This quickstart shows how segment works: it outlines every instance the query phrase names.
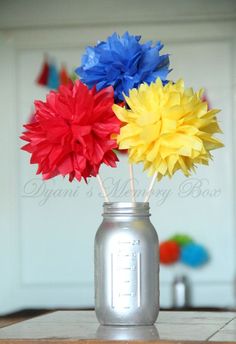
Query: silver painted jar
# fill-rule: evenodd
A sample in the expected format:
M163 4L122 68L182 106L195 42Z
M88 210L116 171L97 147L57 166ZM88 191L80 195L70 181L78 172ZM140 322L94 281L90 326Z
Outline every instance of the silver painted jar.
M104 325L151 325L156 321L159 310L159 252L158 237L154 227L150 222L149 203L104 203L104 219L96 234L95 241L95 309L97 318L100 323Z

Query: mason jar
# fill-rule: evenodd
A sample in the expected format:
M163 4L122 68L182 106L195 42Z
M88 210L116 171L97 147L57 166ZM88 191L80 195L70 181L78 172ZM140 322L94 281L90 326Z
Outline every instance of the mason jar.
M150 220L149 203L138 202L136 203L125 203L115 202L113 203L104 203L103 221L96 234L95 243L95 310L98 321L103 325L151 325L156 321L159 310L159 250L158 237L155 229Z

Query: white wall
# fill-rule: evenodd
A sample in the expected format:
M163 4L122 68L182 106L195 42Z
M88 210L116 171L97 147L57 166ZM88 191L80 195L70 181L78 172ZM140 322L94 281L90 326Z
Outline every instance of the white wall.
M0 29L46 27L53 27L103 25L113 26L115 24L129 24L134 23L142 26L148 23L178 23L200 21L231 20L235 20L236 4L234 0L164 0L149 0L145 1L141 0L68 0L43 0L39 1L35 0L1 0L0 5Z
M1 122L0 149L1 153L0 204L1 211L0 222L0 313L23 307L93 306L93 237L100 221L101 197L97 190L96 181L92 181L88 188L80 184L78 197L67 198L55 197L42 206L42 197L38 194L27 197L35 169L28 165L28 156L19 151L20 143L18 139L22 123L27 120L33 99L43 97L46 92L33 83L46 50L59 61L66 61L70 69L78 65L81 52L88 43L93 43L116 30L121 33L126 30L143 35L144 39L161 39L166 45L166 50L172 53L173 78L184 76L187 82L195 87L206 86L212 104L223 109L221 117L226 148L215 153L215 160L208 169L200 168L196 178L207 178L210 183L208 190L221 189L220 197L179 198L178 187L185 179L181 176L176 176L173 181L163 181L156 189L171 189L173 195L160 205L154 197L152 201L153 221L162 240L177 231L188 232L209 248L212 258L211 263L201 271L184 270L194 283L193 305L231 306L235 304L233 281L235 274L235 244L233 167L234 162L233 141L235 124L233 115L236 77L235 70L236 53L235 44L235 1L119 1L119 7L116 1L0 1L0 106ZM177 270L183 271L181 266L161 270L161 302L164 307L170 305L170 288L172 279ZM76 184L69 185L59 179L45 183L47 189L77 188ZM112 175L117 178L126 175L125 161ZM136 175L143 184L147 183L146 176L137 169ZM105 169L102 176L111 177L111 170ZM88 190L93 189L93 197L88 197Z

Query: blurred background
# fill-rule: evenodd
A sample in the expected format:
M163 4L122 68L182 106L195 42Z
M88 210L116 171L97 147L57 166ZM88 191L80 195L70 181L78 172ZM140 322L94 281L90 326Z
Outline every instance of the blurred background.
M104 39L115 31L122 35L125 31L142 36L142 40L162 41L165 45L163 52L169 53L172 71L169 77L175 81L183 77L187 85L196 89L203 87L210 107L222 109L219 118L224 134L220 136L226 147L213 153L214 158L209 167L199 167L196 174L187 179L179 173L171 180L166 179L156 184L151 200L152 221L162 243L177 234L188 235L207 250L208 262L198 267L192 267L178 261L174 264L162 264L160 272L161 308L169 308L186 306L192 308L235 308L236 302L235 286L236 268L235 185L235 143L236 75L236 1L230 0L66 0L0 0L0 111L1 119L0 132L1 169L0 188L0 314L6 314L20 309L94 307L93 262L93 244L96 231L102 219L102 199L96 178L88 183L71 183L59 177L45 182L35 175L36 167L29 165L29 155L19 150L22 143L19 139L23 124L32 117L34 99L43 99L51 87L56 87L63 75L74 77L73 71L78 66L85 47ZM127 156L122 154L118 169L103 168L101 173L112 201L129 201ZM150 180L138 165L135 169L136 188L138 192L138 200L142 201L144 191ZM188 292L188 303L175 304L176 285L179 281ZM50 81L44 79L45 64L51 67Z

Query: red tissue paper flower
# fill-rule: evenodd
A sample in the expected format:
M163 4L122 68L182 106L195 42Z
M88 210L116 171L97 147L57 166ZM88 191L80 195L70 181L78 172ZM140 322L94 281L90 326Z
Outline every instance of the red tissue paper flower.
M30 163L34 164L38 164L37 174L42 173L44 179L48 179L60 175L64 176L69 175L70 182L75 178L79 181L98 174L100 166L103 163L112 167L116 167L117 157L113 150L118 147L116 141L112 138L112 134L118 134L120 129L120 122L112 110L112 106L114 103L114 92L111 86L97 92L95 88L89 90L87 86L78 80L74 84L71 82L67 85L60 86L58 91L50 91L46 98L46 102L40 101L35 101L35 115L34 122L24 125L26 130L20 138L28 142L22 149L32 154Z
M176 242L172 241L165 241L160 244L160 262L163 264L170 264L174 263L178 261L180 256L180 247Z

